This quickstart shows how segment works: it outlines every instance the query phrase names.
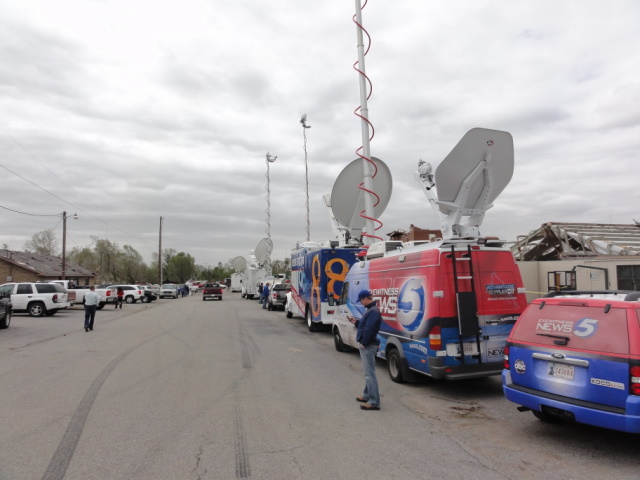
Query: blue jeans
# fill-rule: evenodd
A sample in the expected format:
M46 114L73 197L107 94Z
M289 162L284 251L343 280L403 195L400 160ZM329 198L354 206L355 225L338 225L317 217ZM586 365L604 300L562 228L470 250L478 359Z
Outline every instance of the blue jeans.
M84 327L93 330L94 321L97 308L97 305L85 305L85 318Z
M370 345L363 348L359 348L362 368L365 379L365 388L362 396L366 399L370 405L376 406L380 406L380 401L377 378L375 371L376 353L377 355L378 345Z

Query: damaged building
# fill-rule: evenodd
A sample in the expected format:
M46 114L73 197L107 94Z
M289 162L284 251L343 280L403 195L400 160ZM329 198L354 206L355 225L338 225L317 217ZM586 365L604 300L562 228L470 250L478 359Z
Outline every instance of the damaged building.
M512 252L520 268L529 301L539 297L552 290L640 290L640 224L598 224L549 222L525 236L521 236L512 247Z

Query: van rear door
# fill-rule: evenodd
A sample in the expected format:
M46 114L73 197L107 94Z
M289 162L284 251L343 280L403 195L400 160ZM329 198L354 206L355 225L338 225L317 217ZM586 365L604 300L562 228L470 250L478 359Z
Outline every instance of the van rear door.
M538 307L531 305L519 320L511 333L509 356L514 384L540 391L543 395L556 395L569 402L582 401L624 409L628 393L629 373L629 341L626 309L601 306L588 306L586 302L572 301L557 301L551 304L551 300Z

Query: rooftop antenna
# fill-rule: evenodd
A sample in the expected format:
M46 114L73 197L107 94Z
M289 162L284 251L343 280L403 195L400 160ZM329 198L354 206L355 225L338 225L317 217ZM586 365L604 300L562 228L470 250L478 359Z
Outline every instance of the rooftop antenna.
M310 218L309 195L308 170L307 153L307 146L306 129L310 128L312 127L306 124L307 114L303 114L300 120L302 127L304 143L304 152L305 174L305 188L306 200L305 204L306 208L306 240L310 242Z
M267 152L266 157L267 172L266 173L267 182L266 186L267 194L266 199L267 203L267 207L266 211L267 215L267 221L266 219L267 227L266 232L268 241L267 246L267 250L266 255L264 259L267 270L270 275L271 269L271 261L270 257L272 250L271 232L270 215L270 164L275 162L278 156L271 156L269 152Z

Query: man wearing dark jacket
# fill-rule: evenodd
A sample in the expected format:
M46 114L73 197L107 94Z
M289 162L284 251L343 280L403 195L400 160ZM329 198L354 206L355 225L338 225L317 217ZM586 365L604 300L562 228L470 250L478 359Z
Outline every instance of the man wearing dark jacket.
M363 395L356 397L356 401L361 402L360 408L364 410L380 410L380 400L377 379L375 371L375 364L379 341L377 337L381 324L381 315L376 301L373 300L371 293L367 290L362 290L358 295L358 300L367 309L360 320L349 315L348 320L355 325L357 329L356 339L358 343L365 383Z

